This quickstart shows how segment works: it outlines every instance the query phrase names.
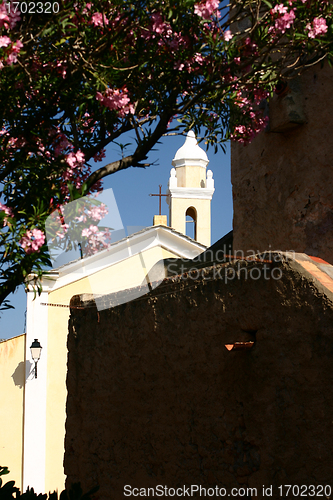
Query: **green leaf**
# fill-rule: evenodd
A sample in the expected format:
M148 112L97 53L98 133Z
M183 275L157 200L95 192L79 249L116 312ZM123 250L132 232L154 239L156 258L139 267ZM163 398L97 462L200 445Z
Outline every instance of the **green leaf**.
M71 37L65 37L67 38L63 38L59 41L55 43L55 46L58 46L63 44L69 41Z
M273 7L272 3L267 0L263 0L263 1L271 10Z
M7 469L9 468L7 467L0 466L0 476L3 475L9 474L11 472Z

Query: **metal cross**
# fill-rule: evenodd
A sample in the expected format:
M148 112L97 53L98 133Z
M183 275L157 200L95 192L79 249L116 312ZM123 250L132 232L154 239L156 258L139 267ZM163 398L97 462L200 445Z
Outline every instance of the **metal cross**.
M161 202L162 196L163 196L167 197L171 195L169 194L161 194L161 191L162 185L159 185L159 194L149 194L149 196L158 196L159 198L159 215L161 215Z

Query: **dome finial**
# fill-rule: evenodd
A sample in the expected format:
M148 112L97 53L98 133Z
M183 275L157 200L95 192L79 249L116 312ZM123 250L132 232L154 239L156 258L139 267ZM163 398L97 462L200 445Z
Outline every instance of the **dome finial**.
M195 134L193 130L189 130L187 134L186 140L189 139L193 138L194 139L196 140L196 138Z
M185 164L185 163L189 165L206 167L209 161L206 153L198 144L194 131L192 129L187 133L185 141L182 147L178 149L172 162L173 167L179 167Z

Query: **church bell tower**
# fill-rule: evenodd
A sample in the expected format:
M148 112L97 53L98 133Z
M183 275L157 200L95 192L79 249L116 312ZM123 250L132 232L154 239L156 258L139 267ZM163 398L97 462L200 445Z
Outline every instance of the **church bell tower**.
M193 131L189 131L184 144L176 153L172 163L173 167L170 172L168 190L169 196L167 200L169 204L169 226L181 233L186 234L186 217L189 216L193 219L194 227L194 239L203 245L210 246L211 242L211 201L214 191L214 185L213 174L211 170L205 171L209 161L204 150L199 147L195 135Z

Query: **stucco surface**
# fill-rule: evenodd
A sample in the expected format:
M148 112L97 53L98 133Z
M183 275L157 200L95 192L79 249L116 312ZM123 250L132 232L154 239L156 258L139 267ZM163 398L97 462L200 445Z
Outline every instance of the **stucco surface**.
M211 201L206 199L206 200L192 198L172 198L170 202L170 223L174 229L186 235L187 226L186 228L186 213L189 208L196 210L196 241L208 247L211 245Z
M249 146L233 144L231 149L234 214L234 250L292 250L318 256L333 264L333 138L331 133L333 126L332 98L333 84L333 68L316 66L306 71L302 76L290 84L290 88L285 95L275 96L269 110L270 124L270 131L261 133Z
M10 481L14 481L20 489L22 485L22 463L23 441L23 411L25 376L25 334L6 340L0 343L0 394L1 398L0 411L0 465L8 467L10 473L4 477L4 482Z
M196 484L206 487L256 487L261 498L263 485L273 485L273 498L281 498L276 487L282 484L331 484L333 463L333 374L332 365L333 343L333 295L294 261L272 264L249 263L231 280L232 271L240 264L228 264L230 280L225 278L226 266L210 267L195 274L167 280L149 296L98 313L93 303L79 297L73 297L68 338L68 386L65 464L68 483L80 480L85 489L100 484L96 498L122 500L124 485L146 488L161 484L171 487ZM247 340L256 342L250 351L227 351L225 344ZM251 280L244 278L253 268Z

